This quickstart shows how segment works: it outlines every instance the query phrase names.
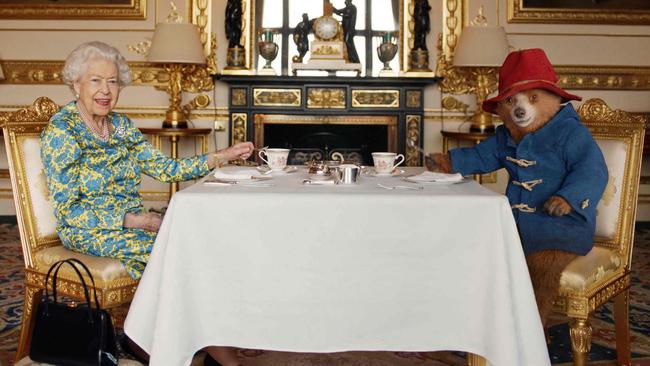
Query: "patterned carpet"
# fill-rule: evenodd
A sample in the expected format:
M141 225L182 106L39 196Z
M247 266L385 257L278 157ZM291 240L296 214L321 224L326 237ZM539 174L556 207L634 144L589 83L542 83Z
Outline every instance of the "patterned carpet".
M426 353L398 352L350 352L327 354L306 354L275 352L254 350L240 350L240 354L246 366L399 366L413 365L434 366L456 366L465 364L464 354L455 352L430 352ZM10 219L0 218L0 366L9 366L13 364L13 355L17 347L22 309L22 299L23 263L17 227ZM633 358L635 366L650 366L650 223L637 224L636 239L633 260L633 279L630 308ZM616 365L615 339L612 314L613 304L610 303L597 312L592 322L593 330L593 341L590 356L590 365L609 366ZM549 349L553 365L571 365L571 355L567 324L560 324L550 329L549 334L551 341ZM202 365L203 355L199 353L191 364L195 366ZM124 366L140 364L134 361L123 359L119 364ZM30 365L30 362L21 362L18 366ZM117 314L126 314L125 308ZM120 324L122 319L118 319L116 324Z

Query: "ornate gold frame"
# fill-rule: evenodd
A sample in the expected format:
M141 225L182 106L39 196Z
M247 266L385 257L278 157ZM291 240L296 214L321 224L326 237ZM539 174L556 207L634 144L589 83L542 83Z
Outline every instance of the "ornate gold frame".
M614 24L637 25L646 25L650 24L650 11L618 11L570 8L565 9L555 8L528 8L523 5L523 0L508 0L507 4L508 18L508 22L515 23L570 23L593 24Z
M131 0L129 4L114 5L107 2L99 5L95 4L58 4L54 3L40 4L21 4L17 2L13 4L0 4L0 19L104 19L139 20L146 19L146 0Z

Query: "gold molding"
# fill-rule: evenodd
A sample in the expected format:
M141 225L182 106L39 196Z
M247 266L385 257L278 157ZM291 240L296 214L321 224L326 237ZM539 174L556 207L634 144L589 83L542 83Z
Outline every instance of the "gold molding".
M608 90L650 90L650 67L634 66L567 66L560 65L554 66L559 79L558 85L565 89L584 90L599 90L603 89Z
M650 66L633 66L563 65L555 65L554 68L558 76L558 85L564 89L577 90L630 90L639 91L650 90ZM444 93L457 94L473 93L474 89L471 70L453 67L450 63L446 63L439 60L437 72L446 78L439 83L441 89ZM496 74L492 78L492 89L496 88Z
M650 11L642 10L634 11L630 10L600 9L555 8L528 8L523 5L523 0L507 0L508 23L561 23L565 24L569 23L580 24L610 24L633 25L650 25Z
M378 108L394 108L399 107L400 101L400 90L352 90L352 108L358 108L371 107Z
M231 145L241 142L247 141L247 113L231 113L232 124L231 141Z
M79 20L86 19L90 20L107 19L132 20L142 20L146 19L146 0L132 0L127 4L109 4L104 2L97 4L58 4L54 3L40 4L0 4L0 19L72 19Z
M440 46L443 54L446 60L450 60L453 54L464 23L465 22L464 15L465 4L458 0L447 0L443 2L444 4L442 13L443 15L443 29L442 33L439 37Z
M342 88L307 88L307 108L314 109L344 109L346 105L346 89Z
M254 123L262 122L265 124L297 124L320 125L326 125L330 124L339 125L393 125L397 126L397 116L388 116L382 115L378 116L372 115L292 115L270 114L263 114L261 113L254 116Z
M212 12L212 1L206 0L192 0L188 5L190 9L188 13L190 21L198 27L202 43L204 46L204 52L207 56L211 53L212 43L212 25L210 21L210 15Z
M253 88L253 106L277 106L300 107L302 90L300 89L285 89L263 88Z
M469 105L464 103L457 99L451 96L444 96L441 101L441 105L444 110L451 111L456 111L461 112L465 115L467 115L467 111L469 107Z
M36 84L40 85L45 84L51 85L62 84L61 72L65 61L38 60L40 61L15 60L0 60L0 66L4 74L5 79L0 81L0 85L5 84L27 85ZM158 87L164 87L168 84L169 78L168 72L162 67L158 65L146 62L128 62L133 78L131 85L152 85Z

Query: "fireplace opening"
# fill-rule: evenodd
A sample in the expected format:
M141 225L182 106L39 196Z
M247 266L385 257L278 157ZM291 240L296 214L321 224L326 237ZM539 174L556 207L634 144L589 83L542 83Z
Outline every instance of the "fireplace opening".
M265 124L263 128L263 138L265 146L291 149L288 164L295 165L301 165L310 160L331 160L332 153L337 152L341 153L346 160L365 165L372 165L372 152L381 151L389 151L389 126L385 124L361 125L329 124L306 124L292 123L290 124Z

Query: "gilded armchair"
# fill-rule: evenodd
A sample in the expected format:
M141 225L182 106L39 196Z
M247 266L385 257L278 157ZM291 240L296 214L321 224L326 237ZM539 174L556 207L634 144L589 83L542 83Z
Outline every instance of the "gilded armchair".
M601 99L590 99L581 106L578 112L584 124L588 127L603 153L608 167L609 181L597 210L594 247L586 256L577 258L566 268L561 277L559 295L554 304L554 311L559 312L569 317L574 364L581 366L586 365L591 344L592 329L589 322L590 315L600 306L614 298L614 311L618 365L630 365L630 339L628 319L628 305L630 281L631 260L634 237L634 229L643 147L645 123L641 117L634 117L623 111L610 109Z
M96 257L73 252L63 247L55 231L57 222L54 213L40 155L40 133L46 126L50 118L59 108L56 104L47 98L37 98L33 105L2 117L1 120L8 160L12 188L25 265L25 292L21 334L16 356L16 362L28 354L31 334L33 328L32 315L37 303L41 299L45 276L51 264L61 259L72 257L82 260L90 269L95 280L98 299L102 307L110 309L131 301L138 282L129 276L119 261L115 259ZM65 266L61 269L58 292L75 300L85 301L81 285L71 268Z

